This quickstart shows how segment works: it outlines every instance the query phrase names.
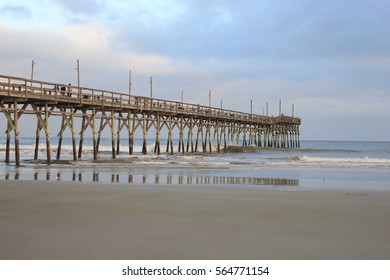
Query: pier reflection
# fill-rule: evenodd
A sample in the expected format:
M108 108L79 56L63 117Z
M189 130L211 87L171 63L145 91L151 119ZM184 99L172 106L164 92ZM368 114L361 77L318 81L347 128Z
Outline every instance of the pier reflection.
M68 170L59 172L55 171L46 171L40 170L33 173L22 174L18 171L5 173L4 180L23 180L46 181L76 182L89 183L118 183L140 185L225 185L243 185L266 186L299 186L299 179L274 178L254 177L215 176L201 175L156 174L137 174L101 172L90 171Z

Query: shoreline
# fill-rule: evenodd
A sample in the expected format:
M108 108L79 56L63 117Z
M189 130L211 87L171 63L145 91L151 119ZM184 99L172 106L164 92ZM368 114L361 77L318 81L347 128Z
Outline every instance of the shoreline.
M365 190L304 190L292 191L275 188L268 189L249 186L227 186L210 184L204 187L193 185L133 185L101 183L96 184L75 182L9 181L2 180L0 184L0 223L2 227L0 234L0 259L204 259L390 259L390 193Z

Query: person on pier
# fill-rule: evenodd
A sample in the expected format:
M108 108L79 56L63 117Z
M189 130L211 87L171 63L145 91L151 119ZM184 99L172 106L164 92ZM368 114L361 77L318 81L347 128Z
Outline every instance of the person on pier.
M70 97L72 96L72 86L69 82L68 87L67 96Z
M65 86L61 86L61 93L60 91L61 96L65 96L66 87Z

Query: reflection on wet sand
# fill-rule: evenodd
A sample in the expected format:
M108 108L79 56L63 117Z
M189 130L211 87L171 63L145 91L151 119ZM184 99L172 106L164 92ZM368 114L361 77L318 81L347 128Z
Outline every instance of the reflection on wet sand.
M299 179L269 178L247 177L219 176L186 175L168 174L141 174L133 174L87 171L71 170L60 172L44 171L40 170L31 175L32 174L22 174L18 171L6 173L4 179L7 180L25 180L46 181L82 182L87 183L95 182L106 183L146 184L153 185L163 184L186 185L253 185L276 186L299 186ZM53 172L56 176L51 176Z

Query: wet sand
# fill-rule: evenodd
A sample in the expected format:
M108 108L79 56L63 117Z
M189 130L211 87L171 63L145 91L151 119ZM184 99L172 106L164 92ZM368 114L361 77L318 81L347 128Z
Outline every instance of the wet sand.
M0 181L0 259L390 259L390 193L299 190L289 191L271 188L208 186L134 186L114 184L93 184L20 181Z

